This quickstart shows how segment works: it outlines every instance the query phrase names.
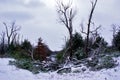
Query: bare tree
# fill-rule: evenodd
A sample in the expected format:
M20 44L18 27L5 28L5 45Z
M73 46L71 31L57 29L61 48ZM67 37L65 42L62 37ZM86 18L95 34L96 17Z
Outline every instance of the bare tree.
M85 51L87 57L88 55L89 50L88 46L89 48L89 43L90 33L95 32L93 31L91 31L91 27L93 14L96 7L97 1L99 0L94 0L96 1L91 1L92 8L91 9L90 14L88 20L87 28L87 32L84 32L84 29L82 24L81 27L81 32L85 34L86 34L86 40ZM96 30L100 28L98 27L94 30L96 31Z
M4 24L6 31L5 31L7 38L7 42L8 46L15 41L16 38L18 34L18 30L19 31L21 27L16 25L15 22L12 22L12 24L10 26L8 25L4 22L2 23Z
M69 38L70 38L69 42L69 46L68 51L70 59L71 59L73 54L72 53L72 47L71 49L72 43L72 39L73 35L72 37L73 29L73 20L76 14L76 12L74 9L73 11L72 4L71 0L69 0L68 4L63 3L62 1L58 0L57 3L57 14L58 12L60 22L64 24L67 29L69 33Z

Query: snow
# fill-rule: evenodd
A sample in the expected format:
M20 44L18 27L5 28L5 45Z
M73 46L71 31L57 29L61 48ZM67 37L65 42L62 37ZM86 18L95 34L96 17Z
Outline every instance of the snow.
M59 74L55 73L57 72L42 73L36 74L36 75L31 73L31 72L28 71L23 69L19 69L12 65L9 65L9 60L13 60L15 59L5 58L0 58L0 80L120 80L120 64L117 64L119 65L117 67L110 69L103 69L99 71L95 71L95 72L87 70L85 72L75 73ZM120 57L116 59L118 61L116 62L120 63ZM72 68L72 70L76 70L81 68Z

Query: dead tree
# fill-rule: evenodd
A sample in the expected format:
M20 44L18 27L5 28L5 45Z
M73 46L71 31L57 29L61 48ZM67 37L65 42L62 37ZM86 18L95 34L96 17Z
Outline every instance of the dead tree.
M72 2L69 0L69 3L67 4L63 3L62 1L58 0L57 3L57 14L58 12L60 22L64 24L67 29L69 33L69 39L70 37L69 42L69 46L68 51L67 49L70 59L71 59L73 54L72 53L72 39L73 35L72 37L73 29L73 20L76 14L76 12L77 11L73 10L72 6Z
M89 48L88 49L89 45L89 41L91 30L91 26L93 14L96 7L97 1L99 0L94 0L96 1L91 1L92 8L91 9L90 14L88 20L87 28L87 32L84 32L83 30L83 26L81 29L82 31L81 32L85 34L86 34L86 43L85 48L86 58L88 56Z
M21 27L16 25L15 22L12 22L12 24L10 26L8 25L4 22L3 23L5 27L6 32L5 30L5 32L7 37L7 44L9 48L10 44L14 42L18 34L18 30L19 31Z

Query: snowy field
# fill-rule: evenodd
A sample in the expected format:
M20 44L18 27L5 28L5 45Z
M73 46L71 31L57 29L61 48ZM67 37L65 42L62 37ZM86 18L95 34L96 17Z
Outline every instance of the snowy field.
M100 71L93 72L88 70L82 73L77 73L61 74L57 74L56 72L46 73L40 73L36 75L35 75L28 71L27 70L19 69L12 65L13 66L9 65L9 60L12 60L8 58L0 58L0 80L120 80L120 64L116 67L111 69L105 70L107 69L104 69ZM118 63L120 63L120 57L118 58L117 59Z

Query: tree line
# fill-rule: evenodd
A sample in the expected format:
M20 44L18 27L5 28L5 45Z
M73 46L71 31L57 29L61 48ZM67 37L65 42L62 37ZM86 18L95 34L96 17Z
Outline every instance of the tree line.
M3 22L3 26L5 27L5 31L2 32L0 38L0 56L7 57L12 57L20 60L21 59L28 59L32 61L34 61L39 60L40 62L43 61L48 61L48 60L52 61L50 57L52 56L50 55L55 55L54 57L56 60L57 61L52 63L57 63L51 66L57 69L59 68L58 65L63 64L67 64L70 62L78 61L84 59L89 58L93 58L95 61L97 57L98 59L98 55L100 58L100 54L104 54L109 53L116 51L120 51L120 26L118 25L112 25L112 29L113 35L112 45L110 46L106 45L108 44L104 39L99 33L99 29L103 26L100 26L102 25L96 26L94 21L92 21L92 20L98 0L95 0L91 1L91 10L90 10L88 19L87 26L82 25L84 24L82 22L80 25L80 32L77 32L73 33L74 24L73 26L74 19L77 14L76 10L74 10L72 6L73 4L73 2L71 0L66 4L60 0L57 0L56 5L57 5L56 10L60 23L62 23L65 27L67 30L69 34L68 38L62 50L58 51L51 51L48 46L44 43L41 41L43 41L42 38L38 38L38 44L35 46L32 45L29 40L25 39L21 41L19 32L21 28L21 26L19 26L14 22L13 22L10 24ZM83 38L81 34L85 34L85 38L83 40ZM85 32L85 28L86 27L87 30ZM92 28L95 27L94 29Z

